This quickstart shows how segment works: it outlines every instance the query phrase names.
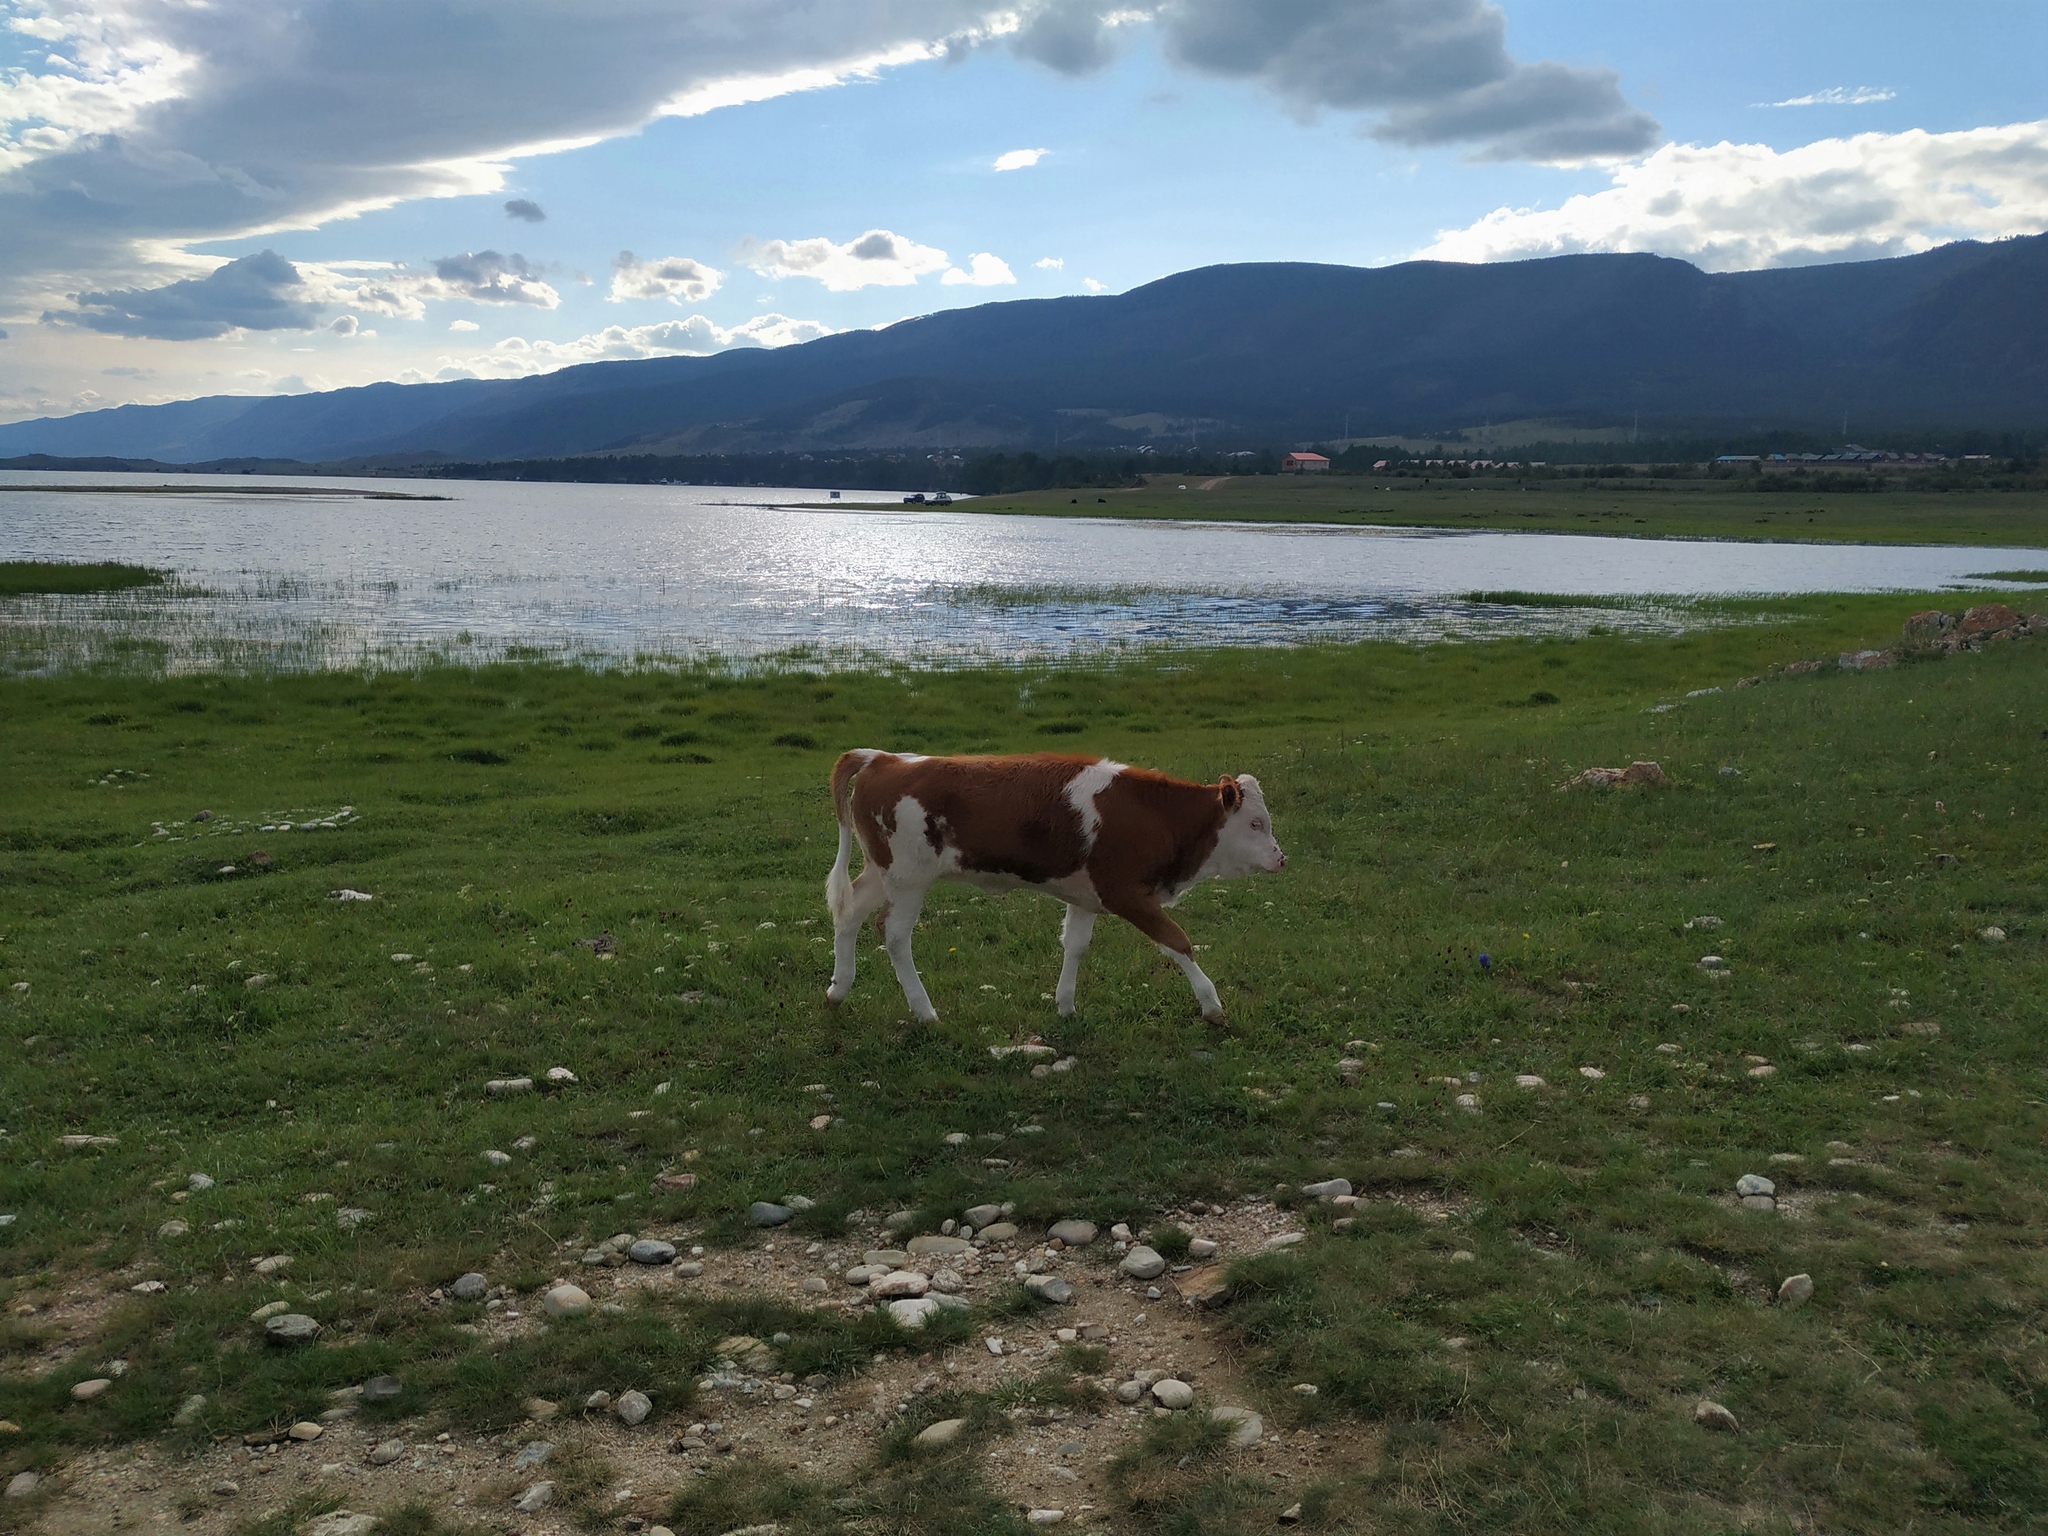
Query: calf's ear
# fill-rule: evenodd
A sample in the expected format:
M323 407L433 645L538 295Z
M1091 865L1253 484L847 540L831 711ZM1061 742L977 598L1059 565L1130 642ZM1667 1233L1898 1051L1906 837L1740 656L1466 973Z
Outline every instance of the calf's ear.
M1234 812L1242 802L1243 792L1236 780L1226 775L1220 780L1218 785L1222 804L1226 814Z

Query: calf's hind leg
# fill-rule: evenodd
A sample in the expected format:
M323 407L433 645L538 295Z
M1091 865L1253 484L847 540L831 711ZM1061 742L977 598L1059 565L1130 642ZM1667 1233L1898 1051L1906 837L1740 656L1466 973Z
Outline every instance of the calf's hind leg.
M1105 910L1129 922L1158 944L1162 952L1177 965L1189 981L1204 1018L1215 1025L1225 1023L1225 1015L1214 985L1193 958L1191 943L1185 933L1149 894L1139 892L1104 900Z
M1078 906L1067 904L1061 932L1064 958L1056 990L1056 1003L1059 1014L1064 1018L1075 1013L1075 999L1079 966L1091 940L1096 915Z
M827 1000L837 1004L846 998L854 982L859 931L866 919L886 905L887 893L878 869L864 871L850 886L844 903L834 911L834 970L827 992Z
M885 946L912 1013L922 1022L931 1023L937 1020L936 1011L917 971L912 952L912 936L921 912L926 891L899 887L888 892L888 909L885 928Z

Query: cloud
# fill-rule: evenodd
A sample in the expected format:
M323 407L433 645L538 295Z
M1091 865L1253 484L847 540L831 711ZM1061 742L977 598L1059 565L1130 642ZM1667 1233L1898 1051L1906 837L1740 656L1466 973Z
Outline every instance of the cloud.
M458 319L450 322L448 329L452 332L465 333L480 331L480 325L476 322L465 319Z
M1659 125L1624 99L1614 71L1552 62L1521 63L1506 52L1504 14L1486 0L1167 0L1156 11L1170 59L1206 74L1257 81L1305 118L1325 109L1379 113L1369 133L1381 141L1413 147L1471 143L1473 159L1578 162L1642 154L1655 144Z
M1825 139L1781 153L1761 144L1668 145L1643 160L1614 169L1612 188L1571 198L1556 210L1498 209L1465 229L1445 231L1420 256L1459 261L1492 261L1588 251L1646 251L1684 258L1715 271L1910 254L1959 238L1993 239L2048 230L2048 121L1936 134L1920 130Z
M226 262L204 278L182 280L155 287L75 294L76 309L44 311L44 322L69 325L121 336L184 340L220 337L236 331L311 330L318 324L323 303L310 296L296 266L268 250Z
M503 378L522 377L589 362L629 360L668 355L706 355L741 348L770 348L798 344L835 333L831 326L772 313L759 315L733 328L723 328L701 315L636 327L611 326L566 342L530 341L514 336L498 343L487 352L462 359L445 359L437 373L414 372L405 376L407 382L465 377Z
M416 289L423 298L460 299L489 304L523 304L552 309L560 304L560 293L540 278L543 269L516 253L502 254L492 249L441 258L433 262L433 278L418 280Z
M950 261L945 251L923 246L886 230L871 229L856 239L839 245L823 237L794 241L741 242L739 259L754 271L775 278L798 276L814 278L833 292L853 291L870 286L909 286L925 274L947 268Z
M670 257L644 262L639 261L631 251L623 251L614 259L609 301L616 302L631 299L669 299L672 303L700 302L718 289L724 274L695 260L679 257Z
M968 269L948 268L941 279L942 284L949 286L965 285L982 286L1014 285L1018 280L1006 263L991 253L984 252L971 255Z
M1064 265L1063 258L1053 257L1048 256L1040 259L1034 263L1035 267L1042 270L1050 270L1055 271L1063 269Z
M538 203L524 198L514 198L503 203L503 210L507 216L513 219L531 223L545 222L548 216Z
M1038 164L1050 151L1044 148L1031 148L1008 151L998 156L993 163L993 168L997 173L1032 167Z
M1863 105L1885 102L1895 99L1897 93L1891 89L1868 87L1832 87L1814 93L1756 105L1775 108L1823 105Z
M328 328L336 335L344 337L355 337L362 331L358 319L353 315L344 314L331 322Z
M1101 294L1107 292L1107 285L1092 277L1083 278L1083 287L1089 294Z
M1107 66L1115 56L1111 28L1122 22L1143 19L1146 12L1114 9L1086 0L1050 0L1025 14L1009 42L1016 54L1068 75L1094 74Z

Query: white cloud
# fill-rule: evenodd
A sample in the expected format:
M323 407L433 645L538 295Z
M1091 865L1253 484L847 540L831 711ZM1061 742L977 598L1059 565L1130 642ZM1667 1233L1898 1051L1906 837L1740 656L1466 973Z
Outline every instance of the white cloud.
M1054 257L1044 257L1033 263L1035 267L1042 270L1058 271L1064 268L1064 262L1062 258Z
M1908 132L1826 139L1783 152L1759 144L1667 145L1645 159L1614 169L1612 188L1571 198L1554 210L1500 208L1465 229L1445 231L1419 256L1456 261L1493 261L1589 251L1646 251L1688 259L1711 270L1729 270L1908 254L1960 238L1993 239L2048 230L2048 120L1946 133Z
M1043 148L1014 149L1000 155L993 161L993 169L1000 172L1032 167L1038 164L1050 151Z
M452 332L464 333L478 331L482 327L476 322L464 319L458 319L450 322L448 329Z
M609 301L619 302L629 299L668 299L671 303L700 302L718 289L724 274L690 258L670 257L641 262L629 251L623 251L614 259Z
M928 273L945 269L950 261L945 251L923 246L886 230L871 229L856 239L839 245L823 237L793 241L741 242L739 260L758 273L777 278L799 276L817 279L830 291L852 291L871 286L909 286Z
M1107 292L1107 285L1092 277L1083 278L1083 287L1089 294L1101 294Z
M529 376L579 364L603 361L631 360L668 355L705 355L740 348L770 348L798 344L835 333L831 326L772 313L760 315L732 328L721 327L702 315L635 327L610 326L566 342L531 341L518 337L506 338L486 352L465 358L444 358L437 372L413 371L402 377L405 382L466 377L504 378Z
M1862 105L1880 103L1895 99L1897 93L1891 89L1870 87L1832 87L1814 93L1757 105L1777 108L1822 105Z
M944 285L998 286L1015 284L1018 280L1006 263L991 253L984 252L971 255L968 269L948 268L941 280Z

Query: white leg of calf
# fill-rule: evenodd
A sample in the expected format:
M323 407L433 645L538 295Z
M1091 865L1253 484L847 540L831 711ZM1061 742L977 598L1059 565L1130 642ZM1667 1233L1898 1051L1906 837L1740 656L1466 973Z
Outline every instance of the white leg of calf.
M1214 985L1191 956L1185 956L1161 944L1161 952L1174 962L1188 979L1205 1019L1213 1023L1222 1023L1224 1019L1223 1009Z
M860 878L852 882L847 897L834 909L834 971L827 992L828 1002L839 1003L849 994L855 978L857 945L860 930L887 897L878 871L864 872Z
M1066 909L1061 931L1064 959L1056 991L1056 1003L1059 1014L1064 1017L1074 1014L1078 971L1082 958L1090 944L1096 915L1070 903Z
M925 894L923 890L898 890L889 892L890 909L885 924L885 945L911 1011L919 1020L929 1023L937 1019L936 1011L916 969L912 952L912 935L920 914Z

